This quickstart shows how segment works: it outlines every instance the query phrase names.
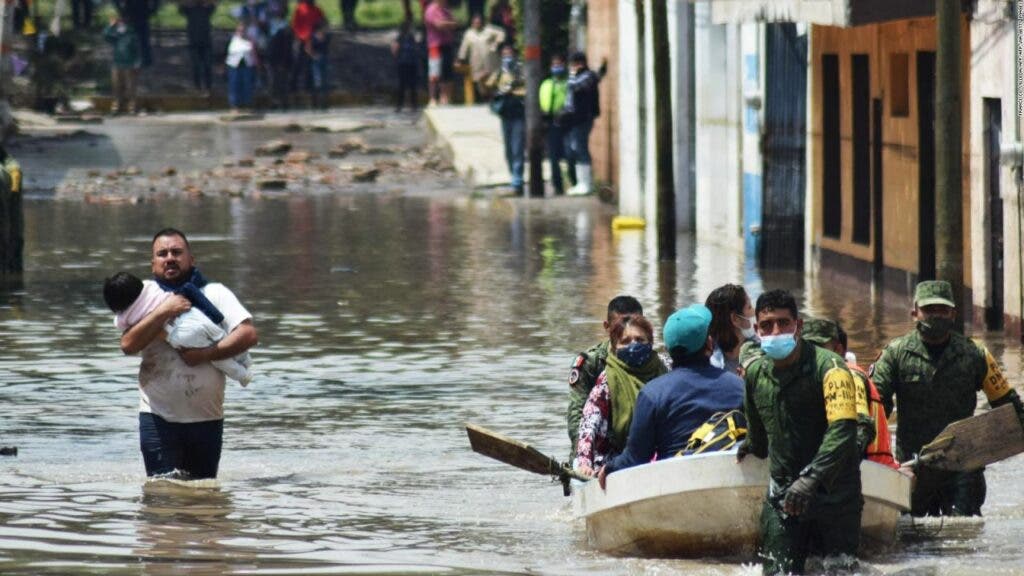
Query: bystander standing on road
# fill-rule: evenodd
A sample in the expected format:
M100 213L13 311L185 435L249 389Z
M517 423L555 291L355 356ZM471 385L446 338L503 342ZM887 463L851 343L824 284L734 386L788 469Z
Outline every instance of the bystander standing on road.
M293 92L297 89L300 77L306 88L311 81L310 74L310 66L311 62L307 48L312 36L313 32L320 23L326 21L321 9L315 4L314 0L300 0L294 11L291 22L295 45L294 51L297 56L291 77L291 88Z
M193 74L193 78L195 89L209 96L212 86L212 61L213 57L211 27L211 18L216 6L215 0L184 0L178 7L179 11L186 19L186 27L189 51Z
M568 193L572 195L583 195L591 193L593 188L593 178L589 148L589 138L595 119L600 115L599 96L599 88L600 76L588 68L586 55L581 52L572 54L569 61L570 75L568 83L565 105L560 118L568 132L567 143L569 157L576 167L578 182Z
M122 16L115 16L104 32L104 38L112 46L112 55L111 78L113 101L111 112L115 114L122 113L134 114L136 110L136 88L138 69L140 65L140 56L137 36Z
M551 76L542 82L539 89L539 104L545 121L546 131L546 145L551 171L551 181L555 195L562 195L564 191L561 163L562 159L566 158L565 147L566 131L559 116L564 108L567 91L567 72L564 55L559 54L552 55L550 70ZM569 157L568 166L568 174L570 185L576 185L576 174L574 162Z
M138 40L140 67L147 68L152 65L152 51L150 37L150 25L149 20L159 7L159 0L114 0L114 5L123 19L129 23Z
M270 77L271 96L273 106L281 110L286 110L289 106L289 78L294 60L293 53L293 36L284 12L272 12L269 24L269 30L265 61Z
M406 18L401 25L399 33L392 43L392 53L395 59L397 80L397 87L395 111L399 112L403 109L406 93L409 97L409 106L411 110L415 111L418 105L417 98L417 73L419 62L419 48L412 30L412 21Z
M525 85L520 65L513 45L506 43L502 48L501 69L492 82L496 92L491 104L491 110L501 118L502 131L506 161L511 175L511 184L514 194L519 195L523 194L524 182L523 176L525 148L525 107L524 103Z
M447 0L434 0L425 8L424 19L428 52L428 85L431 105L444 104L450 103L452 81L454 74L453 68L454 62L454 32L458 25L449 9Z
M498 71L501 63L499 50L505 38L505 34L502 29L491 25L485 25L483 17L479 15L473 15L470 27L464 33L457 57L459 61L469 64L470 72L479 99L486 100L490 98L491 94L487 84L487 79Z
M311 84L310 88L311 100L311 107L315 109L326 109L328 105L328 98L330 90L330 85L328 73L328 56L330 36L327 30L327 21L321 21L314 30L307 48L310 60L311 74Z
M255 69L257 61L254 43L246 35L246 27L243 23L239 23L229 43L225 62L228 75L228 96L229 104L233 112L237 112L242 108L248 108L252 103L254 89Z

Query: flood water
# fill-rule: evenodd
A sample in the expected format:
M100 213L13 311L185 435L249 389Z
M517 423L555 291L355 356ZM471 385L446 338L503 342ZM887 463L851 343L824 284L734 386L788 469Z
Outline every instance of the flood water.
M272 197L173 199L141 205L96 205L32 196L26 203L25 275L0 287L0 445L18 445L18 458L0 458L0 574L304 574L327 573L760 574L756 566L735 561L638 560L609 557L588 549L583 522L575 519L559 485L471 453L462 425L470 420L532 443L542 451L564 459L568 450L564 420L567 367L575 353L600 339L603 310L611 297L624 292L638 296L657 327L673 309L700 299L722 282L743 282L755 296L768 286L797 291L808 311L839 317L850 332L851 346L866 364L886 340L911 328L907 298L848 280L757 271L733 251L679 236L680 257L675 265L658 265L650 233L611 234L611 210L590 199L531 201L476 197L466 193L406 194L399 190ZM254 315L261 345L253 352L257 379L247 388L228 384L225 441L218 488L193 489L146 488L137 435L137 357L124 357L100 292L102 278L122 268L146 275L150 235L167 224L187 230L203 274L230 287ZM865 573L938 574L1024 574L1020 535L1024 530L1024 457L990 467L985 521L904 528L894 547L865 555ZM1020 391L1022 348L993 334L983 335Z

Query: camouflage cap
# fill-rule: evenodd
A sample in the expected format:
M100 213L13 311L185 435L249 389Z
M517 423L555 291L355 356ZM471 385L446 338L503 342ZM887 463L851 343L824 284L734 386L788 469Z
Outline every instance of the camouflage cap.
M838 325L834 322L827 319L811 318L805 318L801 334L803 339L820 346L825 346L839 339Z
M930 280L918 283L915 291L914 302L915 306L920 307L931 305L943 305L955 308L953 292L952 288L949 282L943 281Z

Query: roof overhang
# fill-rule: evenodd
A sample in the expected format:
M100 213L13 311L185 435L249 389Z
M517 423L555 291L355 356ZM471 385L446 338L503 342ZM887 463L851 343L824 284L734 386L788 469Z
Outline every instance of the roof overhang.
M709 2L712 22L716 24L773 22L799 22L833 26L848 27L894 20L935 15L934 0L697 0Z

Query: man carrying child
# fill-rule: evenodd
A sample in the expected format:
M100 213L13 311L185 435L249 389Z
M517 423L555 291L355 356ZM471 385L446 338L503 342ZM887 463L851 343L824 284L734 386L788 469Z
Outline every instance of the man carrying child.
M216 478L222 446L225 375L210 362L239 356L257 344L258 336L250 314L228 288L218 283L200 281L189 243L181 231L169 227L155 234L152 245L152 271L158 284L173 291L190 283L197 286L205 297L223 316L222 326L228 335L209 347L176 350L160 337L167 323L191 308L192 302L179 292L162 302L149 314L125 331L121 338L121 349L126 354L143 353L139 376L140 404L140 443L148 476L180 473L190 479Z

